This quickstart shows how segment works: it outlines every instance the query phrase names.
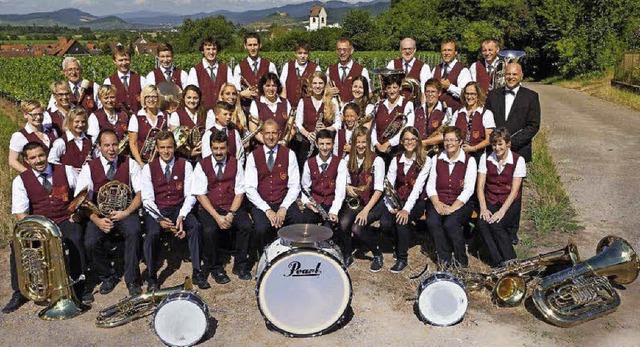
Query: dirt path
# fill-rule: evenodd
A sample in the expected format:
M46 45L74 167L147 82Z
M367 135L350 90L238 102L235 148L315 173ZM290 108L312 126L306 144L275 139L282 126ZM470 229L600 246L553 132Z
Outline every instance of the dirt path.
M547 324L535 316L535 308L521 307L511 309L499 308L492 305L486 292L474 293L470 296L470 307L463 321L454 327L438 328L421 323L413 311L413 298L418 284L409 282L406 276L419 270L425 260L415 246L410 255L412 269L402 275L393 275L387 269L394 263L390 253L385 253L385 270L376 274L368 273L368 260L358 259L350 271L354 292L352 304L354 316L344 327L325 336L306 339L291 339L266 329L255 300L255 281L240 282L234 275L231 283L224 286L216 285L201 293L209 305L211 316L217 320L210 337L201 345L313 345L365 346L383 344L422 346L426 344L445 345L515 345L534 346L583 345L637 345L640 335L637 327L640 323L635 307L640 298L640 282L630 285L627 290L620 291L622 303L617 312L574 328L563 329ZM592 256L598 239L609 234L624 236L638 250L638 202L633 200L640 184L640 156L636 151L640 129L640 113L623 109L576 91L551 86L531 85L541 95L544 125L551 128L551 148L558 161L562 178L585 229L574 236L584 258ZM149 319L142 319L117 329L101 330L94 327L93 322L99 310L125 296L125 285L121 282L113 293L107 296L97 295L92 310L70 321L46 322L38 320L37 313L41 307L29 303L13 314L0 316L0 346L43 345L95 346L130 345L144 346L160 344L149 324ZM5 250L0 253L0 305L9 299L8 254ZM190 272L188 263L162 285L169 286L179 283L182 276ZM564 241L548 245L548 250L560 248ZM566 239L567 235L559 235L558 240Z

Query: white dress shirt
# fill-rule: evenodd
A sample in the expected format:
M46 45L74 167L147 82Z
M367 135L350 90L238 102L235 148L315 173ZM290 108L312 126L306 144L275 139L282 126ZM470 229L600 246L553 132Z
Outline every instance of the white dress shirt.
M478 168L478 173L487 174L487 164L489 163L494 165L497 169L498 174L501 174L507 164L512 165L514 161L513 153L509 148L508 151L505 165L500 165L497 156L495 152L491 154L487 157L485 152L480 158ZM526 177L526 164L524 158L520 155L516 164L513 177L518 177L522 178Z
M139 127L138 120L137 116L145 116L148 123L151 127L162 128L167 121L165 114L159 110L157 111L156 120L152 121L144 108L138 111L137 115L130 118L128 126L128 131L136 133L139 132ZM162 120L160 122L160 116L163 116Z
M149 162L142 168L140 175L140 180L142 203L147 210L152 209L155 211L160 212L160 211L155 202L155 194ZM193 170L192 166L187 161L184 166L185 167L183 187L183 194L185 199L179 212L179 216L184 217L191 211L196 202L196 198L190 194L191 189L192 175ZM175 156L169 163L165 163L162 159L159 160L162 174L165 171L168 164L172 171L175 164ZM154 217L156 213L149 213ZM173 180L178 176L172 176Z
M180 118L177 112L172 112L169 118L169 126L173 127L177 127L183 125L180 121ZM184 109L189 117L193 122L193 123L197 125L198 117L197 113L192 113L188 108L184 108ZM209 112L213 112L210 109ZM207 127L208 130L211 127Z
M269 205L258 193L258 174L254 156L256 152L254 151L248 155L246 163L245 180L246 183L245 188L247 197L251 203L264 212L272 208ZM300 193L300 173L295 154L291 149L286 149L289 151L288 176L288 190L280 206L286 209L295 201ZM265 160L268 160L268 154L270 150L267 146L263 145ZM274 148L275 152L274 157L277 158L277 151L281 148L277 144Z
M420 81L419 79L421 91L423 91L426 81L432 77L431 69L429 65L425 61L420 73ZM411 71L416 61L415 56L408 62L408 71ZM393 59L387 64L386 68L391 70L395 69L395 64ZM402 70L405 71L405 64L407 64L405 60L401 58L402 64Z
M338 215L346 194L346 185L348 174L347 163L336 157L330 156L326 162L322 161L319 154L316 157L316 161L320 170L323 163L327 163L327 170L333 159L334 160L339 160L337 171L337 176L335 180L335 194L334 199L328 213ZM301 182L301 187L311 194L311 186L312 182L308 159L304 164ZM306 195L302 194L301 199L302 203L306 205L309 200Z
M342 65L339 61L338 64L338 76L331 76L329 67L328 69L327 67L326 73L327 77L333 81L340 81L343 73ZM373 91L373 87L372 84L367 68L363 66L362 72L361 75L364 76L368 83L369 91ZM345 72L347 77L351 71L354 62L352 58L347 64L346 67L347 67ZM347 80L347 78L345 78L345 83Z
M513 95L510 93L505 93L505 121L507 121L511 109L513 105L515 99L520 88L520 84L511 91L513 91L515 95ZM505 90L508 90L508 87L505 87Z
M373 183L374 191L378 191L383 192L384 190L384 178L386 173L384 160L380 157L376 156L373 163L373 174L374 178ZM351 176L348 172L347 177L347 185L355 185L355 182L351 182ZM357 159L358 168L363 166L364 159ZM345 164L348 164L349 160L349 154L344 157Z
M283 65L281 74L280 75L280 81L284 88L286 86L286 82L288 77L288 74L289 64L295 64L294 69L300 70L300 74L303 74L309 63L308 61L305 65L301 65L296 61L298 60L292 60L294 61L290 61ZM320 65L317 65L315 70L313 71L321 71Z
M278 104L282 102L286 102L287 107L285 108L288 116L291 110L291 106L288 100L280 98L280 96L276 96L276 101L272 103L264 96L259 96L259 102L266 104L271 111L275 113L278 107ZM249 113L252 118L258 120L259 118L258 106L257 105L256 100L252 100ZM281 132L284 129L280 129Z
M455 166L456 162L460 162L464 163L465 157L465 152L460 149L458 156L452 160L447 157L447 152L443 152L438 155L435 155L432 159L432 164L426 187L426 191L428 198L437 195L436 184L437 174L436 170L437 164L437 160L443 160L448 163L449 173L451 174ZM474 192L477 174L477 165L473 156L470 156L468 161L464 179L464 186L462 191L456 199L466 204Z
M88 118L88 127L87 134L91 136L92 142L95 142L100 131L100 127L98 119L94 112ZM114 114L111 114L104 109L106 116L107 114L107 119L109 123L115 126L118 120L118 116L114 109Z
M241 73L240 64L238 63L234 68L233 73L234 79L234 83L237 89L241 91ZM270 61L268 71L277 75L277 69L274 63ZM253 68L254 61L251 58L247 56L248 57L244 59L248 62L250 69L254 69ZM260 67L261 61L262 58L259 55L255 61L256 63L257 61L257 69L261 68Z
M195 67L192 67L188 74L187 82L185 86L191 84L199 87L199 84ZM228 65L226 70L227 78L227 82L236 85L235 80L230 67ZM204 68L208 75L210 75L209 67L212 65L204 58L201 59ZM213 63L214 72L217 78L219 71L218 73L219 68L218 59ZM217 100L218 96L216 94L213 98Z
M127 71L127 73L123 73L119 71L117 71L117 75L120 81L124 84L123 82L123 78L126 74L127 78L127 82L130 87L131 83L131 71ZM140 83L141 89L142 89L148 85L144 76L140 75ZM110 77L108 77L104 80L103 85L111 85Z
M99 86L98 84L94 82L93 85L93 99L97 108L101 108L102 106L98 96L98 90ZM80 79L77 84L72 83L71 81L67 80L70 90L73 94L74 89L75 88L73 87L78 88L78 92L80 95L82 88L81 90L82 79ZM54 107L56 102L54 97L52 93L51 95L47 106L47 109L53 109L51 110L58 109Z
M226 128L228 132L229 131L233 131L235 134L235 139L236 151L240 153L230 153L234 156L239 160L239 165L243 166L244 162L244 148L241 137L237 129L230 129L222 126L216 122L213 127L221 131ZM212 133L211 127L203 134L202 141L202 156L203 158L212 154L210 140Z
M25 145L29 142L25 136L19 131L12 133L9 145L9 149L10 149L18 153L21 153ZM29 134L33 133L37 130L28 123L26 123L24 127L28 135ZM45 137L44 142L46 146L50 148L52 144L48 136L45 133Z
M483 60L483 65L488 75L489 73L489 66L493 67L494 74L497 69L500 59L496 58L491 64L487 64L487 60ZM470 66L469 70L471 77L472 81L477 81L477 69L478 62L476 61ZM491 81L488 82L491 84Z
M88 162L82 168L79 174L75 190L74 196L78 195L83 188L88 187L89 192L88 196L92 198L94 193L93 190L93 184L92 175ZM139 181L141 168L134 159L128 157L129 163L129 183L132 190L132 194L135 194L141 190ZM109 169L108 161L103 156L99 157L105 176ZM117 158L116 160L116 170L117 168Z
M25 213L29 214L30 200L29 202L27 191L21 176L19 175L14 178L12 185L12 205L11 212L12 214ZM76 189L76 183L78 175L74 168L71 166L65 165L65 171L69 188L72 190ZM47 174L47 181L53 185L53 179L52 174L53 169L51 165L48 165L43 172ZM40 183L42 180L40 176L43 173L30 168Z
M60 164L61 155L62 157L66 152L66 143L62 137L55 139L49 152L48 157L48 162L54 164ZM64 132L66 133L67 141L68 142L74 141L81 152L83 149L83 141L86 137L84 133L81 134L80 137L75 137L68 129Z
M413 126L415 121L415 117L413 103L410 101L408 101L405 106L403 112L407 116L407 121L404 127L394 136L389 140L390 146L397 146L400 142L400 135L403 128L409 126ZM396 103L392 107L388 99L384 99L383 105L390 111L397 106L403 104L404 98L401 94L397 99ZM371 138L372 149L376 147L374 146L379 143L378 141L376 128L377 128L376 124L375 119L372 125Z
M208 178L203 169L202 166L203 161L200 161L196 166L193 172L191 188L191 193L193 196L204 195L208 194ZM235 180L234 191L234 195L245 194L245 188L244 171L241 164L238 162ZM217 161L212 156L212 165L214 172L217 172ZM227 165L227 161L225 160L222 170L226 170Z
M184 88L188 85L187 83L189 75L184 70L180 70L180 79L181 83L180 87L184 90ZM155 74L153 69L152 71L148 73L145 79L146 79L146 84L149 85L157 85L155 78ZM173 77L176 71L176 67L172 65L169 69L165 69L164 67L160 66L160 70L163 75L168 80L166 76L166 71L169 70L171 71L171 76Z
M405 211L410 212L415 205L420 194L424 189L427 178L431 169L432 161L431 157L426 157L424 164L420 170L414 185L402 209ZM394 157L390 163L387 173L387 178L394 188L396 185L398 162L397 157ZM415 161L415 154L410 158L406 158L405 154L403 153L399 163L403 165L403 172L406 174L409 170ZM391 210L391 204L388 197L385 195L385 203L388 209Z
M471 75L469 71L466 67L463 67L457 79L456 84L452 83L451 84L447 91L451 93L454 97L460 98L461 91L465 87L467 83L472 81ZM459 60L455 59L449 63L447 69L447 73L450 74L453 68L458 61ZM435 66L431 74L436 78L441 78L441 76L435 76L435 71L436 67ZM444 72L444 61L438 65L441 67L441 72Z
M338 104L336 100L332 98L331 101L333 105L334 112L333 123L328 127L333 127L336 131L341 128L342 123L340 109ZM302 97L297 106L296 111L296 115L295 124L299 129L303 128L304 116L304 102ZM317 112L323 104L323 99L317 100L311 96L312 103L314 108Z

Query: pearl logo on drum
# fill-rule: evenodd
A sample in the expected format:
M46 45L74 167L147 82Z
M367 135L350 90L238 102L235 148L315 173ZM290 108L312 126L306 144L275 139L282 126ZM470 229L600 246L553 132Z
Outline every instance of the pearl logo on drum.
M315 268L308 268L304 269L299 261L293 261L288 264L290 271L288 274L282 275L285 277L313 277L320 276L323 270L320 270L321 262L318 262Z

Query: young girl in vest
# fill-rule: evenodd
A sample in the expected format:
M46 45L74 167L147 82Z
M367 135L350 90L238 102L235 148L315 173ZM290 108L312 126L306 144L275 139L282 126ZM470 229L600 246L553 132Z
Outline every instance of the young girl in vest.
M524 158L511 150L510 134L506 128L498 128L490 136L490 141L494 152L490 155L482 154L478 167L477 194L480 207L480 216L477 227L485 242L492 266L497 266L508 260L515 259L516 255L511 241L511 237L505 228L513 224L514 218L518 218L521 205L521 187L523 179L526 175L526 167Z
M129 132L129 143L132 156L141 167L147 162L151 160L151 156L154 150L155 144L152 140L159 131L166 130L168 126L166 116L159 108L159 96L157 88L153 85L144 87L141 93L141 98L143 107L136 115L130 119L128 128ZM145 147L145 142L147 142L147 147L148 151L141 152Z
M381 270L383 265L383 256L378 246L378 235L371 229L370 224L380 218L385 205L379 203L382 196L385 169L384 162L371 151L371 141L368 129L362 126L355 129L351 141L352 154L346 158L349 175L347 181L345 205L341 210L339 218L340 231L342 235L343 246L342 250L347 266L353 263L351 240L351 234L358 238L373 254L373 260L370 269L373 273Z
M50 88L55 100L55 106L45 112L44 124L50 124L60 136L63 132L64 121L71 107L70 97L71 93L70 88L67 82L60 81L56 81L52 83Z
M361 115L361 108L355 103L351 102L346 104L343 110L342 123L342 127L336 132L333 153L340 158L343 158L350 153L351 147L350 143L351 141L353 132Z
M192 85L188 85L184 90L182 103L183 107L177 110L171 114L169 122L169 129L173 131L175 129L179 126L183 126L192 132L195 127L200 127L201 137L206 129L207 114L202 102L202 93L199 87ZM189 151L188 153L184 146L176 149L179 154L187 159L194 160L199 157L202 151L202 142Z
M280 81L275 73L270 72L263 75L260 79L258 86L259 97L251 102L250 111L250 116L253 120L249 122L249 127L250 131L254 131L257 127L260 120L265 121L268 119L272 119L278 124L278 128L281 129L281 138L285 136L286 125L289 120L291 109L289 102L285 99L279 96L282 92L282 86ZM255 138L259 143L263 143L262 134L258 133ZM292 134L295 130L291 129ZM282 146L286 144L281 142Z
M78 173L85 162L92 158L91 151L93 147L91 139L86 135L87 127L87 115L85 111L81 106L76 108L71 109L64 123L64 132L61 137L55 140L48 156L48 161L53 164L60 164L72 166Z
M57 136L56 131L49 126L43 126L44 114L44 110L39 101L35 100L23 100L20 105L22 111L27 122L23 128L17 132L13 133L10 140L9 149L8 162L11 167L19 173L24 172L27 168L26 162L18 161L24 146L29 142L38 142L44 145L48 152Z
M91 138L93 142L95 142L100 131L104 129L111 129L115 131L118 138L120 141L127 134L129 118L128 114L124 111L116 111L116 95L117 91L115 86L111 85L103 85L98 88L98 97L102 105L102 107L91 114L88 119L88 126L87 133Z
M369 87L367 79L361 75L354 78L352 86L352 94L354 95L354 99L350 102L357 104L363 113L359 117L368 117L373 114L374 109L374 105L370 103L369 96ZM370 130L373 118L363 124Z
M477 82L469 82L463 89L461 99L463 107L455 113L452 118L452 124L462 130L462 135L463 141L462 150L474 157L478 161L481 155L485 152L485 148L489 145L489 138L492 131L496 127L493 114L490 110L484 108L486 97L484 93Z

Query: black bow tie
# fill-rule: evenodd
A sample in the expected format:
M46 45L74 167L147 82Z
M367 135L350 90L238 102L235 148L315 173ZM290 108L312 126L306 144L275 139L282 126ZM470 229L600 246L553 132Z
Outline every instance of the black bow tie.
M515 96L515 91L508 89L504 89L504 94L507 95L505 94L510 94Z

